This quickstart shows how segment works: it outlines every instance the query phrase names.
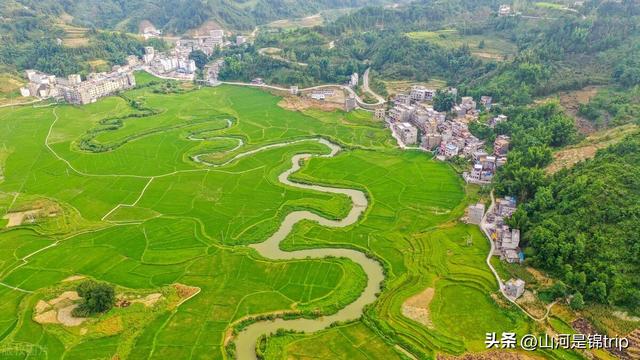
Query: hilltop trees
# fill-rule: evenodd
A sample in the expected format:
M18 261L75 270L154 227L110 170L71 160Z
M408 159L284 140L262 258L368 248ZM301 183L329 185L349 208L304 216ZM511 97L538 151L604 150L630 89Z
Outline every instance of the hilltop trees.
M77 286L76 290L79 296L83 298L84 302L74 309L73 315L77 317L88 316L90 315L107 311L113 307L115 300L115 291L112 285L104 283L100 283L90 280L81 283Z

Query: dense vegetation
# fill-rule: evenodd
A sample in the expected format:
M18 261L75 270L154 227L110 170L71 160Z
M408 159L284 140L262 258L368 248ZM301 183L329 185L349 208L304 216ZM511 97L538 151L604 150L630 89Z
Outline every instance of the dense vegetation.
M598 128L622 125L640 120L640 87L636 86L630 89L603 89L599 91L595 97L591 98L587 104L581 104L579 108L579 114L587 118Z
M495 183L498 194L516 196L520 202L533 198L539 187L546 183L544 167L552 161L552 150L573 143L578 137L573 119L565 114L560 106L555 101L533 107L519 107L505 110L510 120L496 124L495 129L491 129L483 123L475 123L470 126L470 130L478 137L490 143L495 139L496 135L507 135L511 137L510 149L507 163L498 170Z
M200 26L210 20L230 29L245 30L253 29L257 25L280 19L307 16L326 9L358 7L367 4L384 4L384 0L369 1L358 0L258 0L254 2L221 0L192 1L184 0L134 0L130 1L103 0L9 0L48 15L59 16L66 13L72 16L74 25L107 29L117 29L137 33L140 22L147 20L166 32L182 33Z
M467 85L473 94L487 93L502 101L517 104L529 103L534 96L546 95L559 90L578 89L590 84L606 84L613 81L623 86L632 86L637 84L637 58L640 50L638 41L640 18L640 5L635 1L606 2L599 6L597 1L587 1L581 10L582 14L568 13L556 18L549 18L540 22L529 22L517 17L498 18L489 20L485 25L485 29L499 30L518 45L520 52L513 61L503 63L487 76L469 81Z
M526 230L525 239L529 248L528 252L534 264L552 272L582 294L586 300L626 306L636 309L640 308L640 279L637 275L640 271L640 206L640 137L634 136L597 153L595 158L579 164L574 168L557 173L547 184L540 187L533 200L526 204L526 220L521 222Z
M73 311L73 315L77 317L87 316L107 311L112 308L115 302L115 291L114 287L106 283L91 281L93 280L82 281L78 286L76 290L78 294L84 300Z
M161 49L167 47L163 41L156 39L144 42L132 36L123 33L89 30L85 34L87 41L85 45L70 48L59 42L65 37L65 32L61 25L49 16L30 8L12 7L10 2L0 5L0 14L7 17L0 24L0 64L7 65L19 70L33 68L48 73L63 76L73 73L86 73L92 71L103 71L109 69L111 65L123 65L127 55L142 55L144 45L151 45ZM91 63L98 59L102 65L97 67Z
M453 84L466 78L486 73L492 66L486 66L471 54L468 47L446 48L438 45L412 39L404 34L393 31L378 31L347 35L334 41L334 48L329 48L330 38L312 29L299 29L292 31L279 31L260 33L254 47L248 47L239 55L236 50L230 50L214 56L225 56L227 62L233 69L222 70L221 77L228 79L248 79L259 76L277 83L290 84L306 84L322 82L342 83L347 81L350 74L357 71L362 72L368 65L382 77L389 79L414 79L425 81L435 77L448 78ZM258 53L260 48L277 48L279 52L278 58L271 57Z

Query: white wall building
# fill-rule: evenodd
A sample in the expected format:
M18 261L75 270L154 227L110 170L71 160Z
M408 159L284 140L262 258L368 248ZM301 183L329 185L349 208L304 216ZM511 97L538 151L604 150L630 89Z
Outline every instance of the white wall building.
M418 136L418 132L416 127L407 122L401 122L393 125L395 131L397 135L402 141L406 145L412 145L417 143Z

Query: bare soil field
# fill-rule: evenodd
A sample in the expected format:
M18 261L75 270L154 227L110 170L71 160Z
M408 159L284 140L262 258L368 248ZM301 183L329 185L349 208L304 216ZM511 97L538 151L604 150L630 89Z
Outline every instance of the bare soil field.
M545 169L550 175L564 168L568 168L581 161L594 157L598 149L604 148L614 144L622 140L625 136L637 133L639 129L637 125L633 124L628 124L622 126L593 133L580 143L566 148L553 154L555 160Z
M43 210L41 209L35 209L33 210L24 211L16 212L11 212L6 214L3 218L9 221L6 226L7 228L22 225L25 221L35 217Z
M278 106L288 110L297 111L301 111L309 109L318 109L324 111L331 111L344 108L344 100L341 102L332 99L323 101L304 97L300 96L287 96L278 102Z
M422 324L432 329L433 324L429 316L429 306L433 298L435 290L434 288L428 288L423 291L409 298L402 304L402 314L406 317Z

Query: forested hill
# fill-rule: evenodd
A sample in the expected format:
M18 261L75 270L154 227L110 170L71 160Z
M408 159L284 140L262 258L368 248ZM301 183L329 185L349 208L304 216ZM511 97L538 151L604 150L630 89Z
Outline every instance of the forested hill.
M640 135L626 139L622 142L598 153L595 158L556 174L549 185L539 188L534 199L525 206L527 217L525 238L534 264L548 270L582 293L587 300L628 306L636 309L640 308L640 222Z
M385 4L386 0L260 0L253 1L243 0L129 0L125 1L115 0L6 0L10 2L15 2L38 13L54 16L65 14L72 15L74 25L137 32L139 23L143 20L149 20L157 27L168 32L179 34L198 27L209 19L228 29L245 30L251 29L257 25L280 19L307 16L328 9L360 7L366 5L376 5Z
M473 23L484 25L486 20L492 16L503 2L496 0L477 0L473 1L459 0L416 0L405 6L395 8L375 7L371 6L344 16L325 27L325 31L334 35L349 32L367 31L373 29L391 29L399 31L432 30L458 25L462 27L473 26Z
M453 81L462 91L474 96L491 95L499 102L518 105L530 103L535 97L545 96L561 90L573 90L589 85L601 85L613 83L626 87L631 87L640 84L640 16L640 2L633 0L612 1L602 0L586 0L582 6L571 8L555 3L555 7L544 7L532 2L518 2L511 16L498 17L497 10L502 2L493 0L464 1L460 0L417 0L408 5L395 8L368 7L344 16L319 30L330 37L342 37L370 32L398 32L397 38L403 33L433 31L445 29L456 33L463 37L482 36L487 41L497 38L508 41L518 49L517 54L488 65L484 71L469 73L456 72L460 74L463 81ZM405 47L415 47L415 41L399 39L396 53L403 54L398 58L405 58ZM384 65L374 62L373 67L382 71L390 65L388 60ZM403 71L404 75L413 71ZM425 73L416 70L415 74Z

